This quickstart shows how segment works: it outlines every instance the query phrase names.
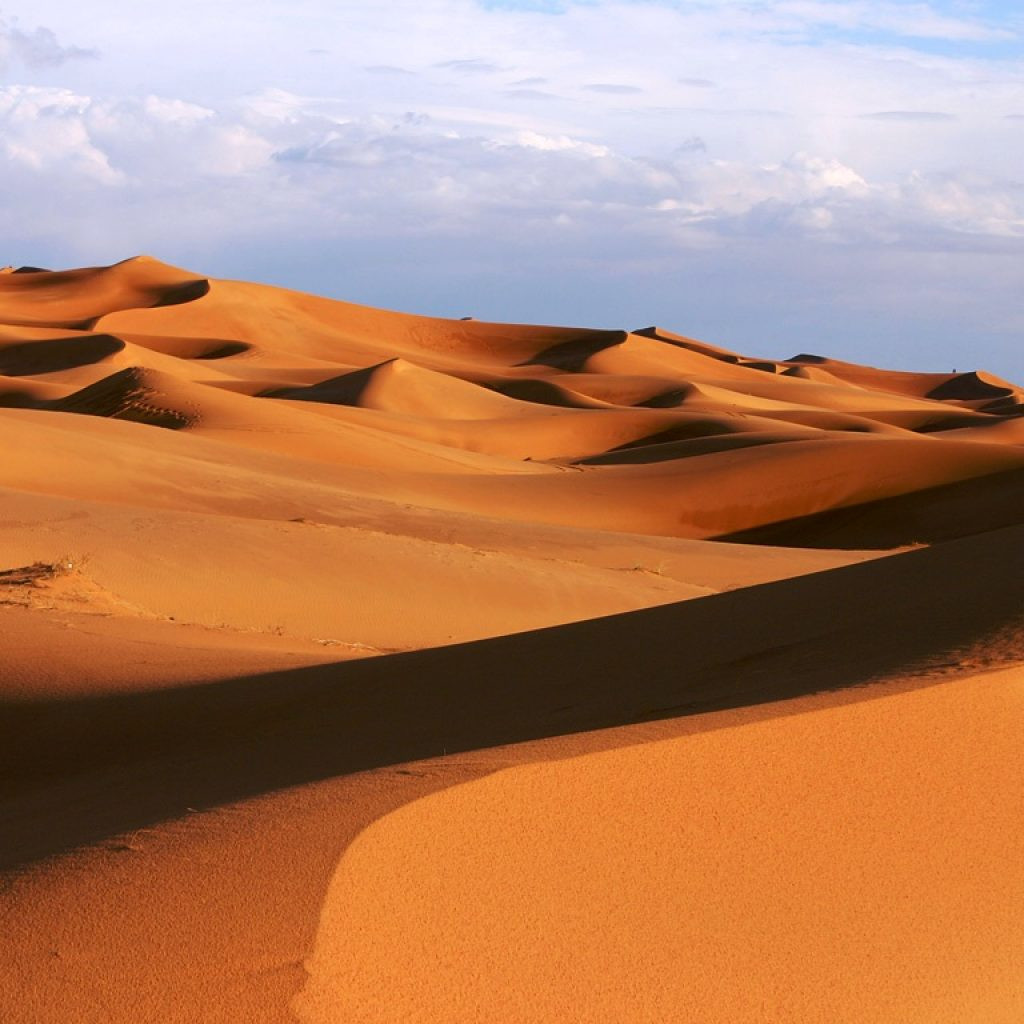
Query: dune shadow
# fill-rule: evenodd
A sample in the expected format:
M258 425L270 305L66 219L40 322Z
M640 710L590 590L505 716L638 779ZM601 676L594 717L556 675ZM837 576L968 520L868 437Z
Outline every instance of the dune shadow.
M153 308L157 308L187 303L203 297L209 293L211 287L208 279L197 279L164 288L157 299L153 304Z
M593 404L588 402L571 392L548 381L532 378L497 380L486 382L483 386L494 392L523 402L554 407L581 409L593 408Z
M986 414L997 415L1002 420L1024 416L1024 402L1018 401L1016 397L1012 395L996 399L981 406L979 411Z
M125 349L125 342L109 334L88 335L17 343L0 348L0 374L13 377L35 375L63 371L97 363Z
M924 397L934 400L949 400L972 401L1008 398L1014 396L1012 388L986 380L975 371L954 375L928 392Z
M785 364L807 364L818 365L830 362L827 358L820 355L808 353L799 353L782 362Z
M577 460L578 465L642 465L691 458L771 444L785 443L789 438L781 439L775 436L759 436L752 433L723 433L715 436L702 436L680 440L654 441L644 439L592 456Z
M53 411L108 418L117 418L172 430L184 429L195 421L197 414L194 410L184 411L165 405L158 388L152 387L148 370L141 367L128 367L111 374L65 397L39 404L43 408Z
M642 401L635 403L637 408L648 408L653 409L676 408L682 405L696 390L692 385L684 385L684 386L668 388Z
M371 366L337 375L314 384L295 387L277 387L260 392L259 397L283 399L355 407L360 406L363 395L383 366L394 360L389 360Z
M583 370L588 359L600 352L623 343L629 335L622 331L595 331L583 338L575 338L552 345L516 365L521 367L537 365L543 365L566 372L579 372Z
M192 358L199 360L219 360L246 353L253 347L248 343L237 341L226 341L220 344L216 344L197 353Z
M591 730L757 704L862 685L898 675L920 682L1024 660L1024 577L1008 555L1024 538L1021 528L690 601L448 647L124 696L5 704L0 710L0 813L8 826L0 866L10 867L146 824L293 785L439 755Z
M922 543L937 543L989 531L998 530L1024 522L1024 470L1016 469L924 489L900 496L843 507L717 536L712 539L725 542L809 548L860 549L885 550Z

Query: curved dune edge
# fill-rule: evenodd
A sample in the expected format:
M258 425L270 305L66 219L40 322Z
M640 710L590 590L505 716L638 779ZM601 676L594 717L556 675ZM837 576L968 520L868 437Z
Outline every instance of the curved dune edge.
M830 707L837 715L884 692L899 695L940 682L966 698L911 720L930 718L940 741L964 718L972 744L996 757L1002 745L988 736L1015 729L1012 696L998 706L972 688L971 674L1024 660L1020 574L1005 552L1015 550L1021 527L829 571L606 619L397 656L303 667L286 647L260 652L192 631L167 643L166 624L124 634L124 621L0 609L12 663L31 678L47 667L60 679L62 657L127 684L117 699L48 701L8 708L1 751L9 787L0 802L10 841L29 854L0 897L5 922L4 1019L21 1024L66 1020L69 1004L81 1023L136 1020L241 1022L293 1020L289 1004L304 982L303 963L314 950L318 915L334 862L367 825L409 800L511 765L634 744L637 759L650 742L767 721L799 769L799 751L786 744L785 717ZM924 739L903 753L891 736L882 797L898 809L917 794L932 751ZM863 761L903 705L891 703L885 719L834 730ZM766 802L801 807L827 776L819 770L799 778L798 798L755 780ZM991 853L1008 831L999 815L976 823L981 849ZM856 760L833 765L855 794L865 784ZM1012 884L1018 864L991 857L983 863ZM644 839L645 822L625 816L635 843L653 856ZM546 791L537 812L561 811L559 791ZM40 857L70 844L85 848L48 863ZM748 793L736 806L737 825L752 813ZM453 1004L432 1019L457 1020L461 1004ZM245 664L246 678L224 683L224 674ZM338 971L352 968L353 960L331 954ZM147 682L154 692L132 692L132 680ZM820 753L834 750L822 741L807 745ZM169 673L179 688L165 694ZM391 950L405 964L404 945ZM352 999L367 994L353 982Z
M725 1024L755 1022L1018 1021L1024 1013L1018 954L1024 940L1018 897L1024 886L1024 783L1017 764L1024 739L1024 670L1018 668L914 692L565 761L517 767L423 798L384 817L359 836L341 860L324 904L306 986L291 1007L303 1024L388 1024L392 1022L696 1021Z

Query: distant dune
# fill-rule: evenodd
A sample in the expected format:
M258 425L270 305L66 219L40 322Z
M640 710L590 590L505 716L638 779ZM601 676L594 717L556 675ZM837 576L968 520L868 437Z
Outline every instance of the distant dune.
M653 326L631 331L503 324L404 315L250 283L215 280L141 256L106 268L0 271L0 718L1 1020L7 1022L549 1022L1007 1022L1024 1020L1020 746L1024 738L1024 390L983 371L907 374L802 353L782 360L742 355Z

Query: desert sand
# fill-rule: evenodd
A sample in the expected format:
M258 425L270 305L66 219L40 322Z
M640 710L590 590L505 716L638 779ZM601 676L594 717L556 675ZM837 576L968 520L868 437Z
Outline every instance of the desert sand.
M657 327L625 331L445 320L379 310L258 284L212 279L141 256L106 268L0 271L0 880L0 1018L5 1022L589 1022L1014 1024L1024 1018L1024 781L1018 764L1024 738L1024 390L990 374L893 372L806 353L780 360L746 356Z

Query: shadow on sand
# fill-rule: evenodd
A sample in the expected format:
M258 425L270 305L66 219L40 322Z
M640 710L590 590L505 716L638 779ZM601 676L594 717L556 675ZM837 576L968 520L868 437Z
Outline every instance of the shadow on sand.
M0 708L0 814L6 825L0 866L14 866L155 821L304 782L451 753L657 719L774 701L901 676L915 685L1024 660L1024 578L1013 555L1024 541L1024 526L820 573L656 608L448 647L125 696L9 704Z

